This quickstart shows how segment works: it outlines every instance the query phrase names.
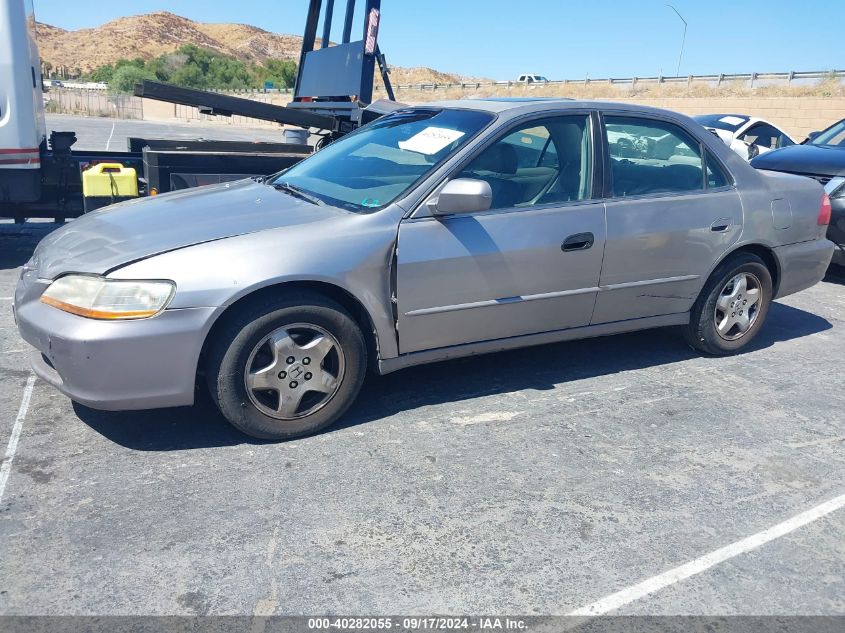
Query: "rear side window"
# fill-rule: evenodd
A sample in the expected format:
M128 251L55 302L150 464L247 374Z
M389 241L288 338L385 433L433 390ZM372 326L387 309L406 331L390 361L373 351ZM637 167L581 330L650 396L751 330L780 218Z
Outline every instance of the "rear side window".
M730 181L727 175L719 164L709 151L706 154L706 162L707 184L707 188L716 188L728 186Z
M667 122L652 119L606 115L604 121L608 144L614 197L634 196L668 192L682 192L704 190L704 166L699 143L678 126Z

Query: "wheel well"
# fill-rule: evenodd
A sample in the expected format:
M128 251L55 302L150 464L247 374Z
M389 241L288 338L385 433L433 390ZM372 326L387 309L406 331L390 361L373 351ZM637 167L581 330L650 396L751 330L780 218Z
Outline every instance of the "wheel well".
M778 261L771 249L761 244L748 244L734 250L724 257L722 261L739 253L749 253L758 256L766 265L772 277L773 296L777 296L780 279L780 270Z
M236 313L241 307L268 295L274 295L291 290L309 290L334 301L340 305L349 313L361 330L366 342L370 368L376 367L378 358L378 343L374 324L364 306L352 295L345 290L333 284L315 281L291 281L267 286L256 290L242 297L227 307L214 323L205 338L198 362L197 373L197 385L202 384L199 377L203 374L208 345L214 340L216 332L224 326L228 317Z

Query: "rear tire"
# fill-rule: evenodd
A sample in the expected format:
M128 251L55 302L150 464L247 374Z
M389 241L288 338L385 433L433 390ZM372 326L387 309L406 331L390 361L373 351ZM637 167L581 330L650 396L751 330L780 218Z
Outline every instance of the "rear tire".
M278 297L269 297L248 303L228 318L221 329L214 333L215 339L208 353L207 376L209 391L216 405L229 422L244 433L260 439L283 440L315 433L334 423L348 408L358 395L366 372L367 351L363 335L353 318L338 304L316 293L297 291Z
M772 279L770 271L760 258L750 253L742 253L731 257L718 266L707 281L691 311L690 323L684 330L685 338L690 346L705 353L718 356L735 354L747 346L759 332L766 318L772 298Z

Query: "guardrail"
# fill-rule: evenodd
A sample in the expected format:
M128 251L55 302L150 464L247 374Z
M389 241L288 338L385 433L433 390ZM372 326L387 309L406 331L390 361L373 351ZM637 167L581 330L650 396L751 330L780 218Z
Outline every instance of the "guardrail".
M595 78L552 80L543 82L493 81L484 82L428 83L393 85L394 91L405 90L433 90L454 88L477 89L488 87L515 87L556 85L560 86L600 84L636 87L639 83L684 83L691 84L695 82L715 83L717 87L724 83L740 81L749 82L752 88L757 81L774 82L784 82L791 84L796 81L831 79L842 80L845 76L845 70L831 70L827 71L800 71L757 73L716 74L702 75L637 77L621 78ZM383 86L376 85L375 90L384 90Z
M743 81L749 83L752 89L756 82L784 82L789 85L797 81L836 79L842 81L845 77L845 70L830 70L826 71L803 71L721 74L616 78L593 78L553 80L529 83L514 81L491 81L473 82L400 84L392 86L394 91L409 90L433 90L458 88L465 89L476 89L494 87L556 86L598 84L635 87L640 84L649 84L710 83L719 86L724 83ZM293 94L293 88L253 88L249 89L210 89L211 92L230 94ZM108 89L107 84L86 84L63 80L63 86L52 86L51 90L76 89L103 91ZM376 82L374 90L384 92L384 86Z

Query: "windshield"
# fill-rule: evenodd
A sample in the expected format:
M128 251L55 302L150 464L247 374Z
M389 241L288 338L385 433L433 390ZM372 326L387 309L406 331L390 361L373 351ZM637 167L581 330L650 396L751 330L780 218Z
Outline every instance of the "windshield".
M479 111L443 109L413 109L398 111L366 126L359 131L335 142L273 179L269 184L293 188L317 198L329 204L357 212L364 212L383 207L399 197L430 172L440 163L493 120L493 115Z
M743 125L748 122L749 118L738 115L713 114L715 115L700 115L691 117L704 127L715 128L733 132L737 130Z
M845 118L837 123L823 131L809 143L813 145L841 147L845 147Z

